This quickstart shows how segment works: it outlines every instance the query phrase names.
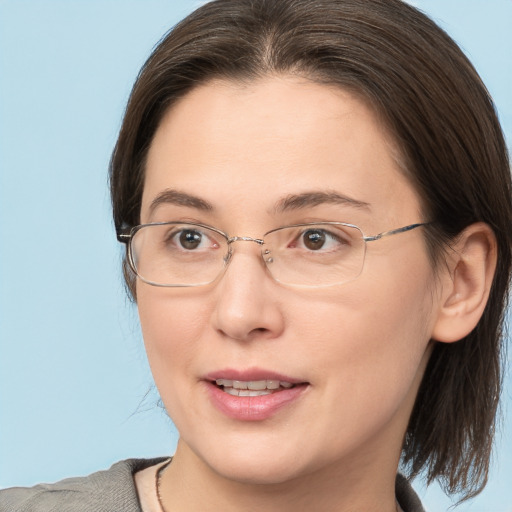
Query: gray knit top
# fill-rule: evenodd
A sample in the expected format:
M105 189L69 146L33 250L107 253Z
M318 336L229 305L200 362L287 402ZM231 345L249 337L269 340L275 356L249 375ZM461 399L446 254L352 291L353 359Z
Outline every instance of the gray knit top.
M142 512L140 505L134 480L134 474L138 471L164 461L166 457L159 459L130 459L116 463L110 469L97 472L85 477L71 478L52 484L40 484L30 488L18 487L0 490L0 512ZM396 484L396 493L397 499L404 512L425 512L417 496L407 480L401 475L397 475Z

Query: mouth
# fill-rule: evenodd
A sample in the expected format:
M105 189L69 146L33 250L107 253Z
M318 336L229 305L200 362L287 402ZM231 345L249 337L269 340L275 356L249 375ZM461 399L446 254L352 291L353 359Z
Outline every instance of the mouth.
M275 380L256 380L248 381L224 379L221 378L211 382L218 387L218 388L232 396L251 397L263 396L273 394L282 391L290 389L298 385L287 381Z
M244 370L226 369L210 373L203 380L211 402L220 412L232 419L243 421L259 421L268 419L275 415L282 409L288 409L300 401L310 387L310 383L305 381L263 369L254 368Z

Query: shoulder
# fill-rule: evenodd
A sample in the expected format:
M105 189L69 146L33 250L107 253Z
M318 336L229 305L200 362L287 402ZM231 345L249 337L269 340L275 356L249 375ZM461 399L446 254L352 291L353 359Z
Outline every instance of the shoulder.
M158 463L166 459L130 459L114 464L110 469L97 472L85 477L70 478L51 484L40 484L30 488L16 487L0 491L0 512L73 512L87 512L91 511L100 512L141 512L133 477L136 472Z
M399 473L398 473L396 478L395 487L395 494L400 505L404 512L425 512L419 498L406 477Z

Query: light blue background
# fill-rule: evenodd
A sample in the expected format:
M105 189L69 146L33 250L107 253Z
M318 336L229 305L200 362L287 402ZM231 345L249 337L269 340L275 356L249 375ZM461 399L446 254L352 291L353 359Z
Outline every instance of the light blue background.
M107 184L107 166L131 84L152 47L167 29L202 2L187 0L0 0L0 487L31 484L92 472L122 458L170 454L175 444L177 434L157 402L144 353L136 312L125 296L119 268L120 253L110 218ZM510 147L512 139L512 0L420 0L412 2L433 16L465 49L494 96ZM508 376L504 399L505 420L488 489L470 504L462 504L457 511L512 511L512 383ZM427 490L416 484L430 511L446 510L451 502L434 486Z

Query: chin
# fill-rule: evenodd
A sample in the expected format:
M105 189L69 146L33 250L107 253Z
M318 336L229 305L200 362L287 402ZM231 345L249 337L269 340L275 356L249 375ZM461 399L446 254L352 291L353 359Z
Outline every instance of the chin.
M241 484L256 485L277 485L286 483L300 476L304 472L299 468L290 466L290 464L282 464L273 457L272 459L262 458L255 461L235 461L230 459L210 468L220 476L231 481L237 482Z
M212 450L211 446L203 452L199 450L194 450L201 461L205 464L216 474L222 478L243 484L260 485L276 485L283 484L314 471L322 465L320 460L315 464L306 460L304 451L300 447L300 443L293 446L285 446L277 447L271 443L266 446L262 443L256 443L246 440L243 447L238 443L232 443L228 446L222 447L222 443L217 444L217 448Z

